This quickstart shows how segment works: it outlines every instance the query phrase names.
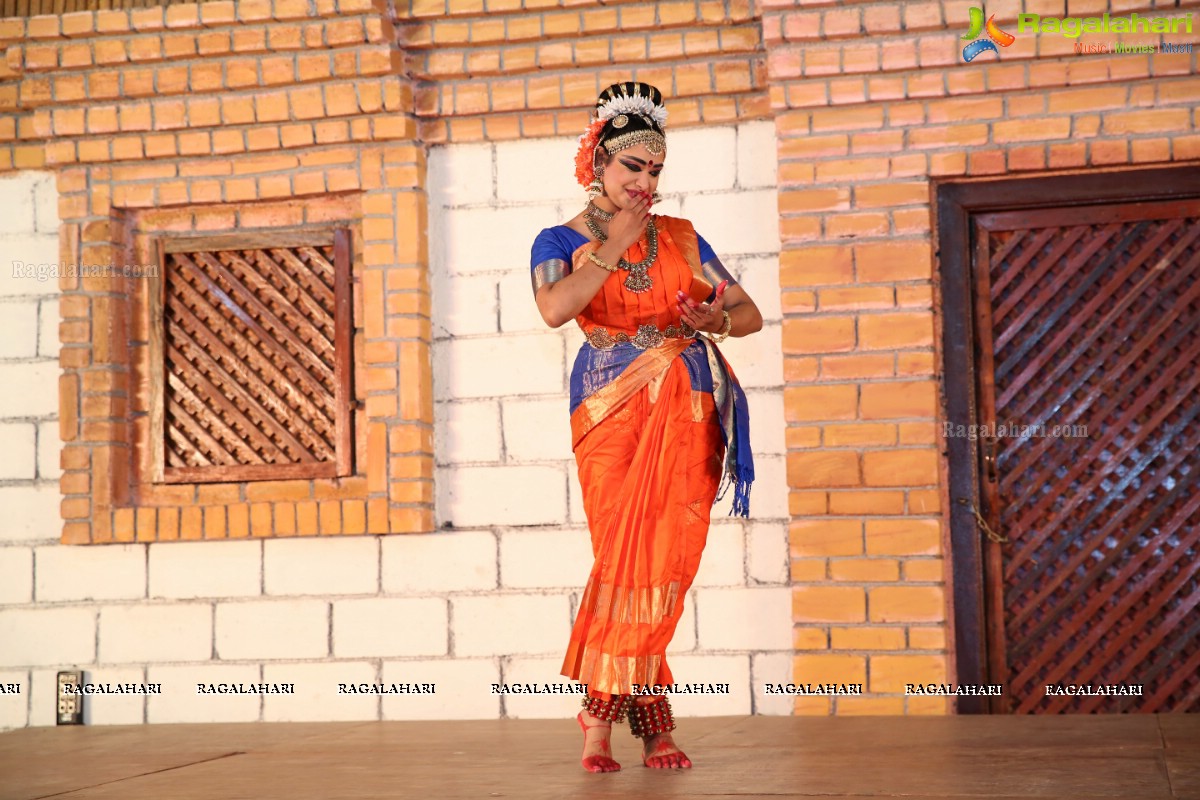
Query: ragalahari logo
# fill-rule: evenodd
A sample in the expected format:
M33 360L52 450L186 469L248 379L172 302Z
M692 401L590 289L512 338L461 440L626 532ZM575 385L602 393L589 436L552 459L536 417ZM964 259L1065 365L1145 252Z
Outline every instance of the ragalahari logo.
M961 37L962 40L973 40L964 47L962 55L965 61L969 62L984 52L989 51L995 52L999 57L999 51L996 45L1007 47L1015 41L1015 36L1003 31L996 26L993 15L984 23L985 16L983 8L972 6L969 10L970 18L970 27L968 33ZM986 30L987 37L981 39L977 38Z

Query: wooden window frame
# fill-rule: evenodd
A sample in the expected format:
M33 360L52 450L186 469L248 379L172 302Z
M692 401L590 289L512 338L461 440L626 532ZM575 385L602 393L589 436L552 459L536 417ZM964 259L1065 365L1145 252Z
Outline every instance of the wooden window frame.
M353 421L355 406L352 383L353 350L352 345L352 274L351 231L346 226L262 233L171 236L155 236L152 244L159 268L148 289L149 311L148 372L151 402L148 446L151 451L152 472L148 482L159 484L199 484L346 477L354 474ZM334 460L297 464L268 464L167 467L165 449L165 389L166 373L164 313L168 253L315 246L327 247L333 242L334 289Z

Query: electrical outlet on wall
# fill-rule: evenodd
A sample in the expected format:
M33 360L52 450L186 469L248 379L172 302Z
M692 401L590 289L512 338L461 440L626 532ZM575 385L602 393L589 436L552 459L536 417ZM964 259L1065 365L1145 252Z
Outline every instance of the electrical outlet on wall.
M61 671L57 673L56 718L58 725L83 725L83 706L84 696L81 692L81 688L84 682L84 674L80 671Z

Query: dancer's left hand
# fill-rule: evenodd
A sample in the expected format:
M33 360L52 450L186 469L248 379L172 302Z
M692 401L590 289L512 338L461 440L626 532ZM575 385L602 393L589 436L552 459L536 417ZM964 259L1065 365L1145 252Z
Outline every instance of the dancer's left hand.
M728 283L727 279L718 285L714 299L711 304L703 303L697 303L682 291L678 291L676 296L678 309L682 320L696 330L711 333L718 333L724 327L724 317L722 313L724 306L724 293Z

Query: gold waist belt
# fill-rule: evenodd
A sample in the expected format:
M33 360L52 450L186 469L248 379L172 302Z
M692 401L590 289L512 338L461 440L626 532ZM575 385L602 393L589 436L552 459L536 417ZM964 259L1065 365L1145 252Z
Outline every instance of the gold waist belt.
M682 320L677 324L673 324L663 330L659 330L653 325L641 325L635 335L631 336L623 332L612 334L604 327L597 327L586 333L587 340L594 348L602 350L610 349L619 343L630 343L640 349L649 349L661 346L669 338L695 338L697 331Z

